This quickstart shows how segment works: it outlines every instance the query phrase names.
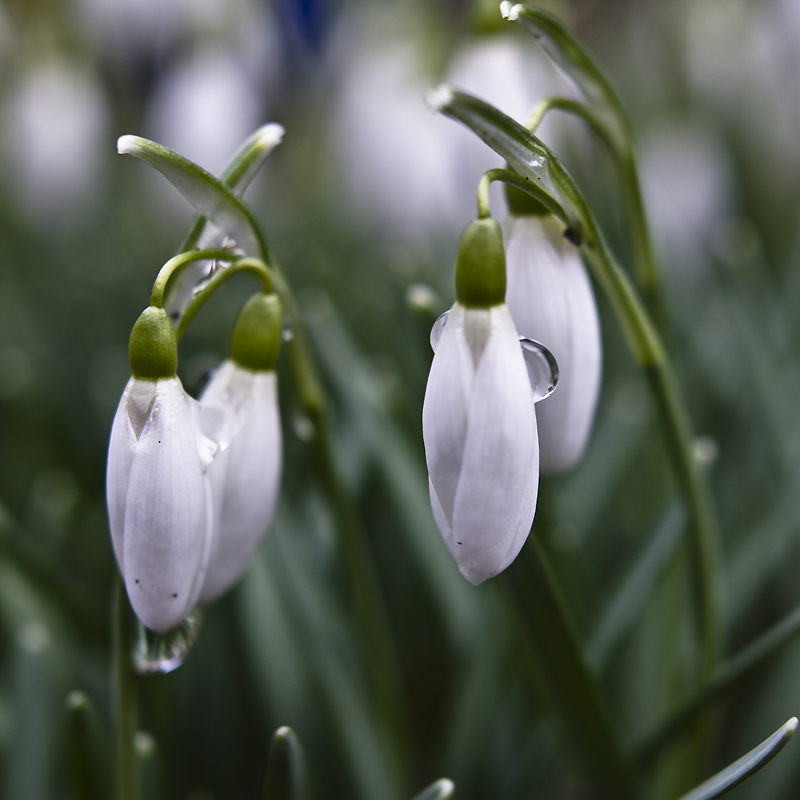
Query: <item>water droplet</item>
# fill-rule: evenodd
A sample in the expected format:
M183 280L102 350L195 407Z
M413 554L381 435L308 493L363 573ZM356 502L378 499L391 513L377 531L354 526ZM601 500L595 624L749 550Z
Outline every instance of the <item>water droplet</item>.
M534 402L538 402L549 396L556 388L559 378L559 369L556 359L550 351L540 343L520 336L520 344L534 396Z
M450 312L446 311L437 318L432 327L430 335L430 344L435 354L439 342L443 333L447 318Z
M132 654L134 670L139 674L168 673L180 666L197 638L202 620L202 612L197 609L176 627L164 634L158 634L148 629L137 621L137 638Z
M545 166L545 159L537 156L531 159L530 163L531 167L535 168L539 168Z

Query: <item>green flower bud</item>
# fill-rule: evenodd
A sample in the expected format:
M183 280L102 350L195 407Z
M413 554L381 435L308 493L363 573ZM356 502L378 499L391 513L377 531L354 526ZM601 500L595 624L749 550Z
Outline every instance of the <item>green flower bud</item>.
M469 308L485 308L504 303L506 286L505 258L501 228L494 218L472 220L465 230L459 243L455 274L455 285L457 302Z
M234 328L231 345L231 358L241 368L252 371L265 371L274 370L282 343L283 313L282 305L277 295L273 293L267 294L262 292L253 296L245 305L239 315Z
M543 204L526 192L510 184L505 184L505 192L508 208L511 215L520 217L523 216L545 216L551 213Z
M174 329L165 309L150 306L141 313L132 330L129 341L129 361L134 378L154 381L176 377L177 366L177 342Z

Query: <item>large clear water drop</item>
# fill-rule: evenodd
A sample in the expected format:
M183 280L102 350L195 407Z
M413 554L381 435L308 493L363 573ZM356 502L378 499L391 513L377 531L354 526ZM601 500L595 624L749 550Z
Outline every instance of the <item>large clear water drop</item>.
M155 633L137 621L137 635L132 655L134 669L138 674L168 673L176 669L182 664L198 635L202 619L202 612L197 609L177 626L164 634Z
M434 353L436 353L437 347L443 333L450 310L447 310L437 318L432 327L430 335L430 343Z
M557 362L552 353L542 344L531 339L520 337L520 344L534 397L534 402L538 402L549 396L556 388L559 378L559 370Z

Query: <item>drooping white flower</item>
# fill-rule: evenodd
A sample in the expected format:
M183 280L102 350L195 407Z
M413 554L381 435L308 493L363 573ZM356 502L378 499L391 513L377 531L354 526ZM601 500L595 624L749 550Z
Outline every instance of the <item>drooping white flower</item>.
M445 542L464 576L476 585L504 570L514 559L527 538L534 517L538 488L539 461L534 399L513 319L505 303L485 308L467 308L456 301L449 314L431 366L423 408L423 433L434 517Z
M154 380L131 378L122 396L112 427L107 464L107 499L111 534L115 555L133 610L145 626L162 634L181 622L195 607L202 588L212 540L211 494L205 469L197 403L186 394L178 377Z
M227 418L222 444L228 443L215 457L209 468L215 520L213 541L209 563L200 600L209 603L224 593L238 580L267 530L274 512L280 483L282 458L282 440L277 398L277 383L275 370L252 371L241 367L229 359L215 373L200 399L204 407L220 410Z
M541 471L545 474L567 471L580 460L588 441L599 393L601 374L601 342L597 310L588 276L576 248L565 239L557 221L551 216L510 216L506 224L507 282L506 301L520 335L540 342L552 352L558 363L560 376L558 391L537 405Z

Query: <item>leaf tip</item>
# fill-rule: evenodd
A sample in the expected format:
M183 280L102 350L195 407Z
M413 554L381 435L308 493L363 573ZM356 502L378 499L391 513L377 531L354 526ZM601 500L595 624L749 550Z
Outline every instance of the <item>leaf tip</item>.
M445 84L441 85L428 91L425 96L426 103L430 109L436 112L441 112L452 102L453 94L451 87Z
M796 730L798 726L798 717L793 717L785 723L784 727L784 731L787 736L787 738L792 736Z
M257 132L258 139L263 146L271 150L281 142L285 133L284 127L278 123L267 123L260 128Z
M500 12L502 17L506 19L508 18L511 8L511 3L507 0L503 0L500 4Z
M512 5L508 0L504 0L500 6L502 16L510 21L517 21L523 6L519 3L512 6Z
M275 731L274 738L277 739L286 739L291 737L293 733L292 729L287 726L281 726Z
M117 150L119 154L127 154L136 155L141 148L142 138L134 135L123 135L118 138L117 143Z
M435 785L438 789L441 800L452 797L455 791L455 784L450 779L444 778L437 781Z

